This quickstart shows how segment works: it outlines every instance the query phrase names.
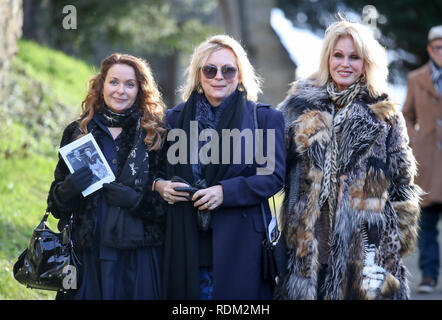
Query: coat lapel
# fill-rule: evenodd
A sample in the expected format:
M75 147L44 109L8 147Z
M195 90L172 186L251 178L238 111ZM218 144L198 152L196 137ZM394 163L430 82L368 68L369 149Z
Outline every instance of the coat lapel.
M421 87L423 90L428 91L430 95L434 98L435 98L439 99L440 97L437 92L431 79L431 72L429 63L428 62L425 66L425 72L422 72L420 76L421 80L417 82Z

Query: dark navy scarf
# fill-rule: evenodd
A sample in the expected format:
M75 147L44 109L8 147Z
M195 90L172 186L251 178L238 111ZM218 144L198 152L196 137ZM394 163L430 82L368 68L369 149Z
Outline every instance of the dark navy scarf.
M217 126L226 107L236 98L238 90L235 90L231 95L224 100L220 105L216 106L212 106L203 93L196 95L196 109L195 120L198 121L198 136L205 129L216 129ZM192 168L193 176L195 181L199 180L205 177L205 170L207 166L202 164L199 161L198 164L192 164ZM207 141L198 141L198 154L201 149L204 145L210 141L210 136Z

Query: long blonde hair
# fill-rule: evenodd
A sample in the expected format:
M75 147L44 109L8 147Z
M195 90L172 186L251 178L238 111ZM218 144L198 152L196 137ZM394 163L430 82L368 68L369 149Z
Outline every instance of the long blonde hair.
M202 42L194 51L191 57L189 66L186 70L187 77L185 85L181 89L184 101L188 99L193 91L200 85L200 70L211 54L216 51L222 49L228 49L232 50L235 56L238 67L239 81L243 86L247 92L247 99L256 102L259 94L262 93L261 86L262 80L256 73L247 56L247 54L241 45L235 40L229 36L225 35L215 35Z
M108 70L115 64L124 64L130 66L134 69L139 89L135 102L137 109L143 113L143 117L140 123L146 132L146 136L144 140L150 150L157 150L161 148L166 134L163 121L165 110L166 109L148 63L143 59L127 54L115 53L102 60L100 72L89 81L89 89L86 98L81 102L82 109L80 127L83 133L87 134L87 125L93 117L95 112L102 108L104 104L103 91L103 87Z
M356 50L359 56L363 59L365 68L365 74L366 80L370 94L374 96L378 96L385 92L387 85L388 72L386 51L374 37L370 29L359 23L354 23L343 20L334 23L329 26L326 31L321 54L319 69L308 78L313 79L317 86L324 86L330 79L329 62L335 46L338 40L342 37L348 36L352 38Z

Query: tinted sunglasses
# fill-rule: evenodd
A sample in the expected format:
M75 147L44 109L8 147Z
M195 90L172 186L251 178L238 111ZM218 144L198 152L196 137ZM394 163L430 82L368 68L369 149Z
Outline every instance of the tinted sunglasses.
M431 46L431 49L436 52L441 53L442 53L442 46Z
M237 70L238 69L234 67L229 65L225 65L221 67L221 73L224 79L226 80L230 80L234 78L236 74ZM207 79L213 79L216 75L218 71L217 67L213 65L206 65L201 68L202 71L204 75Z

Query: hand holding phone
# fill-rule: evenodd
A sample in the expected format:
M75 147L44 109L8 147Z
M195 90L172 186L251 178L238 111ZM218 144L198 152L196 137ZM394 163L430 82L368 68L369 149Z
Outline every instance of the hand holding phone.
M189 193L188 199L190 202L192 198L194 193L197 191L198 191L198 189L190 186L186 187L185 187L179 186L181 187L175 187L174 190L178 192L185 192Z

